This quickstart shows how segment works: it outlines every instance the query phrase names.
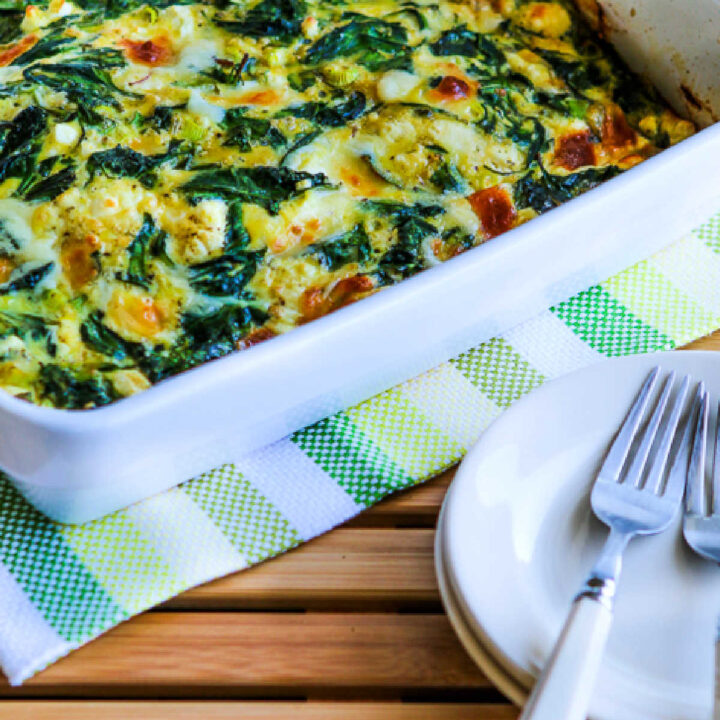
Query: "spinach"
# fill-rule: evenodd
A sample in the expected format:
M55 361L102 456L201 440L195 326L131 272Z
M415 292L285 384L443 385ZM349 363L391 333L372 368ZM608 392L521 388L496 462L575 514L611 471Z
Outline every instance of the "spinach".
M31 105L18 113L11 122L0 123L0 157L4 158L13 153L21 150L25 152L47 129L48 115L47 111L37 106Z
M49 355L54 356L57 350L54 338L54 328L55 322L39 315L5 310L0 310L0 334L4 337L15 335L26 341L43 342Z
M75 42L74 38L64 37L65 28L61 27L50 32L42 38L34 45L12 61L9 65L27 65L40 59L44 59L69 50Z
M436 217L445 213L445 209L439 205L424 205L420 203L409 205L383 200L365 200L362 207L370 212L384 217L388 217L397 222L403 221L413 217L426 218Z
M313 130L301 134L297 137L289 149L285 153L281 159L279 165L283 166L292 154L301 148L309 144L322 134L322 130Z
M340 127L357 118L363 114L366 108L366 97L362 92L356 91L350 94L345 101L341 101L333 103L311 102L285 109L277 113L277 117L291 116L306 119L322 126L331 127Z
M222 357L236 350L238 344L255 325L265 323L267 315L253 307L247 299L237 304L225 304L204 310L197 310L184 314L181 324L183 333L178 343L170 347L157 347L151 351L145 350L138 360L138 364L151 381L155 382L214 359Z
M286 140L283 134L266 119L246 117L247 108L241 107L228 110L221 125L226 132L227 137L224 144L237 147L244 152L249 151L253 146L261 145L276 148L285 145Z
M193 156L193 147L187 143L174 139L169 144L167 152L154 155L145 155L124 146L118 146L109 150L94 153L88 158L86 167L89 177L88 182L92 181L97 174L101 173L108 177L128 177L137 179L143 186L149 189L155 186L158 179L156 171L160 166L167 164L173 167L186 168Z
M197 0L152 0L152 3L145 0L78 0L75 4L86 10L92 10L101 11L104 16L109 19L115 18L125 13L136 10L146 5L159 9L167 8L172 5L182 5L193 4Z
M379 285L393 284L424 269L426 264L420 245L428 237L439 234L437 228L427 220L445 213L445 209L438 205L426 205L419 203L407 205L390 201L375 201L367 200L362 203L364 208L371 213L388 218L393 224L395 239L393 245L379 260L376 275Z
M385 18L396 17L405 15L413 19L419 30L425 30L428 26L425 16L419 10L420 7L424 8L433 7L437 9L438 5L431 6L419 5L413 2L409 2L403 4L399 10L390 13L384 16Z
M593 58L571 57L554 51L537 49L536 51L552 68L555 73L573 90L582 96L584 91L598 85L604 84L606 79L602 69Z
M22 181L15 193L26 201L48 202L65 192L72 186L76 179L76 175L73 163L62 158L59 162L61 169L56 172L52 173L58 163L58 158L50 157L40 163Z
M25 15L22 4L18 3L13 3L8 7L0 6L0 44L6 44L14 41L22 35L21 24Z
M157 228L151 215L145 212L141 228L127 249L129 259L126 273L117 273L117 278L124 282L148 289L152 280L149 267L150 259L154 249L160 245L164 246L166 236L165 232Z
M368 236L363 226L359 223L351 230L341 235L313 245L308 248L307 253L314 256L325 269L335 271L349 263L366 264L370 259L372 250Z
M80 326L80 335L84 343L93 350L109 357L115 361L120 362L136 357L140 352L140 344L128 342L104 324L103 320L104 314L100 311L93 311Z
M292 170L285 167L256 166L250 167L213 168L200 171L181 188L195 203L204 199L219 198L231 202L241 202L259 205L272 214L277 214L281 203L316 187L325 188L333 187L323 173L313 174Z
M169 346L159 345L151 348L145 344L127 341L104 324L102 312L96 311L89 315L81 326L81 336L84 343L90 348L127 367L135 365L154 383L208 361L229 354L237 348L237 344L255 324L264 323L267 318L266 314L252 306L249 296L245 296L237 303L230 303L194 310L183 315L181 322L182 331L177 342Z
M152 114L142 119L142 123L158 131L169 130L172 124L174 111L186 107L185 105L171 106L157 105L153 110Z
M316 73L311 70L289 73L287 79L291 88L297 92L301 93L308 89L315 84L317 77Z
M407 32L401 24L355 14L350 22L345 25L335 28L315 42L306 52L305 59L307 63L314 64L340 57L355 57L357 62L372 72L377 72L393 69L412 70L412 47L408 46Z
M22 197L27 192L34 188L29 199L40 199L44 196L54 195L52 191L59 179L59 188L61 192L63 180L67 180L68 173L43 185L39 185L52 171L56 165L57 158L49 158L37 164L37 156L41 149L43 136L47 130L48 112L36 106L29 106L16 115L13 121L0 123L0 181L10 178L20 178L21 182L15 194Z
M63 367L55 364L42 365L39 374L40 396L49 400L56 407L70 409L78 409L109 404L120 397L111 382L104 377L98 372L87 371L80 368Z
M240 298L246 286L253 277L262 259L263 252L247 252L247 246L250 240L242 221L242 209L240 201L234 200L229 203L224 253L220 256L188 267L189 282L196 291L211 297L231 297Z
M196 291L212 297L221 297L228 296L239 297L245 287L252 279L262 258L263 252L235 252L226 252L220 257L189 267L190 284Z
M442 239L446 249L449 253L451 257L466 251L475 246L476 242L474 236L466 232L461 228L456 226L442 233Z
M58 92L64 92L69 101L76 104L81 120L87 124L95 125L103 123L106 119L95 110L99 107L108 107L120 109L121 105L114 94L121 94L131 98L137 95L122 90L116 87L107 69L125 64L120 54L116 50L101 49L86 49L81 56L69 59L62 63L37 63L25 68L23 72L24 79L29 83L42 85Z
M477 55L480 41L480 36L476 33L468 29L466 24L464 24L446 31L433 43L429 45L430 51L437 56L459 56L474 57Z
M217 82L224 84L235 86L248 79L254 77L257 63L257 59L245 54L240 62L235 62L225 59L216 59L215 64L212 69L203 73Z
M0 221L0 257L7 257L13 254L13 252L20 249L20 243L7 227L7 223L4 219Z
M569 94L551 94L540 91L535 94L537 102L557 111L566 116L568 115L578 119L585 119L590 102L581 98L575 97Z
M546 149L548 144L547 135L544 127L537 118L532 117L525 118L516 123L514 120L507 120L510 126L506 133L509 138L519 146L527 148L526 163L528 167L538 159L540 153Z
M548 210L615 176L620 172L616 166L608 166L601 168L592 168L576 173L565 176L550 174L541 167L540 172L528 173L516 183L513 189L515 203L519 209L529 207L540 213Z
M392 284L409 277L424 269L427 264L420 246L426 238L438 234L437 228L426 220L416 215L409 215L396 226L397 238L394 244L383 256L378 263L376 274L380 285Z
M440 166L430 177L430 182L442 192L453 192L460 193L465 191L467 186L463 177L452 162L443 162Z
M27 270L27 265L19 267L13 274L15 277L8 282L0 286L0 295L6 295L25 290L32 290L47 276L54 266L54 262L47 263Z
M284 42L293 41L300 33L302 22L306 14L306 3L302 0L262 0L249 11L242 20L232 20L214 19L215 24L230 32L255 38L271 37Z

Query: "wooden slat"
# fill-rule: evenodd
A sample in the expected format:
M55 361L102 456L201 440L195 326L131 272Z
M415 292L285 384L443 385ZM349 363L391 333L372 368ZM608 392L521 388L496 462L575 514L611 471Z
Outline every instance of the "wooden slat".
M52 695L96 697L330 697L349 692L355 697L401 696L403 691L416 690L429 691L488 688L488 682L460 647L445 616L424 614L242 613L157 613L149 613L119 626L31 679L19 689L0 686L0 695Z
M704 350L720 351L720 330L717 330L712 334L694 341L681 349Z
M0 715L15 720L127 720L132 717L141 720L436 720L515 720L519 711L510 705L437 703L429 704L389 703L281 702L133 702L7 701L0 704Z
M342 609L363 610L378 609L439 608L440 601L434 574L433 557L434 530L430 529L340 528L272 561L251 569L196 588L168 602L164 609Z
M401 492L363 512L348 525L352 526L393 526L416 527L434 527L439 509L455 469L451 468L434 479L420 486Z

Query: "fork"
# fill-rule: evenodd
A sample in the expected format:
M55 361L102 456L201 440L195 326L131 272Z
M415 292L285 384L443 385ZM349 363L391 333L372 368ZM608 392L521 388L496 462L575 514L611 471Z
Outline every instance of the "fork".
M707 482L705 470L705 459L708 430L709 396L706 392L697 418L696 433L696 443L687 480L683 526L683 534L689 546L703 557L716 563L720 562L720 414L716 423L711 476ZM720 720L720 619L719 617L715 641L715 686L713 716L714 720ZM720 413L720 403L717 410Z
M689 450L692 439L692 418L701 402L702 386L693 401L691 413L680 423L690 382L689 376L685 376L671 401L675 372L666 377L658 399L651 409L651 402L662 371L656 366L645 380L636 397L607 454L593 486L591 504L595 515L610 528L609 536L593 569L573 602L570 612L546 666L524 708L519 720L584 720L612 620L615 592L621 569L622 554L632 537L661 532L670 525L680 506L689 465ZM674 459L666 473L671 450L675 444ZM681 433L683 438L677 443L674 438ZM649 418L640 430L647 413Z

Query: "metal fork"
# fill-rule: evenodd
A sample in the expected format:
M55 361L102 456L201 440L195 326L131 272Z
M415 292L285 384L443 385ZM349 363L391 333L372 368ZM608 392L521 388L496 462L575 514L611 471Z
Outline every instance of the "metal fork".
M711 476L706 481L705 462L708 428L709 404L709 395L705 393L697 419L696 430L696 440L687 481L683 525L683 534L690 547L703 557L716 563L720 562L720 403L718 407L719 414L716 424ZM720 720L720 617L715 640L715 683L713 720Z
M615 591L620 574L622 553L633 536L660 533L669 526L679 509L688 470L694 408L700 405L700 395L696 396L691 413L680 423L690 380L686 375L672 400L675 373L668 374L653 408L652 399L662 371L658 366L647 377L607 453L592 490L591 503L595 515L610 528L610 533L598 560L572 605L570 612L549 660L520 716L520 720L584 720L612 620ZM672 447L675 451L670 468L666 472ZM684 433L679 443L674 440L680 432ZM642 430L643 420L650 414Z

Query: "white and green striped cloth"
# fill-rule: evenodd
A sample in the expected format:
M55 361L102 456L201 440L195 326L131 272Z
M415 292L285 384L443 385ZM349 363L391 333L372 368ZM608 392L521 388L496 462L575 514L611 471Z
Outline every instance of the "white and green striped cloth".
M720 215L661 253L547 311L528 322L428 372L344 412L338 413L277 443L107 518L82 526L58 526L36 511L0 475L0 662L11 683L18 684L57 659L124 620L195 585L263 561L334 527L391 493L422 482L458 460L488 424L514 400L549 379L605 357L670 349L720 327Z

